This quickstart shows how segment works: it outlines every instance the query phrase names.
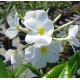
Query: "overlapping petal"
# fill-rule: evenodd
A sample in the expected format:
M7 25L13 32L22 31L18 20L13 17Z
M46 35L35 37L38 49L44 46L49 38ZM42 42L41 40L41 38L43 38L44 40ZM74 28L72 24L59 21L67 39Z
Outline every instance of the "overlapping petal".
M5 33L6 36L10 38L8 39L12 39L17 36L17 35L19 31L15 28L8 28Z
M17 67L21 64L22 64L24 59L24 55L22 51L18 51L18 53L17 54L13 54L14 59L15 67ZM12 58L11 59L12 61Z
M38 10L36 16L36 20L40 22L38 23L42 23L41 24L47 19L48 19L48 17L47 13L43 10L39 11L41 10Z
M23 51L19 50L18 49L16 53L14 53L14 50L10 49L5 53L5 55L6 61L11 60L11 64L14 65L16 66L14 67L18 67L21 63L22 64L24 59L24 55Z
M13 18L10 14L7 18L8 25L11 27L15 27L15 25L14 22L15 24L14 18L14 16Z
M31 62L40 68L46 67L48 61L49 63L54 63L57 62L59 60L59 56L56 53L58 53L61 52L61 45L60 42L57 41L52 42L51 44L48 45L45 45L43 46L43 45L37 47L36 44L29 47L28 49L26 49L26 51L25 51L26 60L28 60L28 62ZM56 43L57 45L55 45ZM59 49L58 51L57 49ZM56 46L56 47L55 46ZM58 47L58 48L57 48ZM43 48L43 49L42 48ZM45 48L45 49L44 49ZM57 49L56 48L57 48ZM42 50L41 49L42 49ZM42 51L43 50L43 51ZM29 56L29 57L28 57Z
M25 38L25 41L29 44L31 44L35 42L38 37L38 36L35 32L31 32L27 34Z
M35 18L35 11L30 11L26 12L26 13L24 17L24 19Z
M46 19L42 25L45 30L47 33L47 34L51 35L54 29L54 27L53 23L50 19Z
M69 27L68 36L64 38L60 38L56 40L67 40L68 41L75 46L80 47L80 43L76 37L76 36L78 32L78 25L72 25Z
M5 35L11 39L12 39L17 36L18 33L20 29L18 29L20 25L19 26L19 22L18 13L16 12L14 17L10 15L8 16L7 21L10 27L10 28L7 29Z
M65 38L69 41L69 42L75 46L80 47L80 43L76 37L72 36L71 37L69 36Z
M37 45L49 45L52 41L52 37L48 35L44 34L46 35L38 36L38 38L34 41L37 43L39 44Z
M29 19L28 19L24 21L24 25L28 28L34 31L36 30L36 24L37 24L35 19L31 18Z
M31 18L25 20L24 23L24 25L28 28L32 30L30 33L28 33L25 39L26 42L30 44L33 43L37 43L42 45L46 45L50 44L52 40L51 35L54 29L54 27L53 23L49 18L48 20L48 16L47 13L43 10L37 10L33 12L29 12L32 14L36 13L35 14L36 17L35 18L31 17L33 18L29 17ZM34 34L29 34L32 32ZM29 14L28 13L28 15L29 15Z
M9 49L5 54L5 56L6 60L7 60L11 59L12 51L12 49Z

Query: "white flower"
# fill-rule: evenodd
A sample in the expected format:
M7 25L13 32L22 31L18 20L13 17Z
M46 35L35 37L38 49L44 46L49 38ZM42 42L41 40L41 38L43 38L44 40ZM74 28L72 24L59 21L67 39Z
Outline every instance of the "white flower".
M72 25L69 27L68 36L67 37L59 39L57 40L67 40L68 41L75 46L80 47L80 43L76 37L76 36L78 32L78 25Z
M47 62L52 63L54 63L58 61L59 57L56 53L57 53L61 52L61 46L60 42L56 41L55 41L50 44L46 46L46 45L39 46L37 47L34 45L31 46L25 49L25 58L27 62L30 62L34 64L40 68L46 67L47 63Z
M22 51L18 50L15 50L9 49L5 54L6 61L11 60L11 64L14 65L16 66L14 67L18 67L21 63L22 64L24 59L24 55Z
M53 23L49 18L48 20L48 16L47 13L43 10L37 10L36 12L35 10L35 14L34 17L27 19L24 21L24 25L28 28L32 30L32 31L28 33L25 39L25 41L29 44L35 43L33 42L39 43L44 45L45 44L50 44L52 42L52 38L51 35L54 29ZM27 18L27 15L26 16ZM29 17L29 16L28 15L28 17Z
M14 17L13 17L9 15L7 19L8 25L9 23L10 28L7 29L5 33L5 35L11 39L12 39L17 36L18 32L19 32L20 28L19 22L18 13L16 12Z

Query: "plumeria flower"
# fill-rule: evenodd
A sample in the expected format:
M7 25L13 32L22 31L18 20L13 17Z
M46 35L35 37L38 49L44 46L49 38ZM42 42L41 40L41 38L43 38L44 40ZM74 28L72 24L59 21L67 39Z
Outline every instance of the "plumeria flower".
M7 19L8 25L9 23L10 28L7 29L5 33L5 35L11 39L12 39L17 36L18 32L20 31L20 27L19 22L18 13L16 12L14 17L13 17L9 15Z
M49 18L48 20L48 16L47 13L43 10L38 10L36 11L35 12L35 16L31 18L27 19L24 21L24 25L31 30L32 30L32 31L28 33L25 39L25 41L29 44L36 43L34 42L41 44L41 45L44 44L42 45L46 44L44 45L49 44L52 42L52 38L51 35L54 29L53 23ZM27 17L27 16L26 15L26 17Z
M56 41L52 42L52 43L48 45L44 45L36 47L35 44L25 49L25 58L27 62L30 62L34 64L40 68L46 67L48 61L48 63L54 63L58 61L59 59L59 57L57 53L61 52L61 46L60 42Z
M18 67L21 63L22 64L24 59L24 55L23 51L19 50L15 50L9 49L5 54L6 61L11 60L11 64L14 65L16 66L14 67Z
M56 40L67 40L68 41L75 46L80 47L80 43L76 37L76 36L78 32L78 25L72 25L69 27L68 36L67 37L58 39Z

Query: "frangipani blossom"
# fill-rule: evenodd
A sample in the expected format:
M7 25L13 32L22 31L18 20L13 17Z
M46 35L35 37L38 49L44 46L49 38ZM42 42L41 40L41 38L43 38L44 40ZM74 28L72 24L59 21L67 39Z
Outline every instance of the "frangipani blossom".
M44 45L37 47L34 45L31 46L25 49L25 58L27 62L30 62L34 64L40 68L46 67L47 63L47 62L52 63L53 63L57 62L59 58L58 54L55 54L61 52L61 46L60 42L56 41L52 42L52 43L48 45Z
M72 25L69 27L68 36L67 37L59 39L57 40L67 40L68 41L75 46L80 47L80 43L76 37L76 36L78 32L78 25Z
M15 50L9 49L5 54L6 61L11 60L11 64L14 65L16 66L14 67L18 67L21 63L22 64L24 59L24 55L23 51L17 50Z
M32 31L28 33L25 39L25 41L29 44L36 43L34 42L41 44L45 45L43 44L47 45L45 44L50 44L52 42L52 38L51 35L54 29L53 23L49 18L48 20L48 16L47 13L43 10L38 10L36 11L35 12L35 17L30 18L25 20L24 23L24 25L28 28L32 30ZM39 12L38 13L38 11L39 11Z
M11 39L12 39L17 36L18 33L20 29L19 21L18 14L16 11L14 18L12 16L8 16L7 21L10 27L10 28L7 29L5 33L5 35Z

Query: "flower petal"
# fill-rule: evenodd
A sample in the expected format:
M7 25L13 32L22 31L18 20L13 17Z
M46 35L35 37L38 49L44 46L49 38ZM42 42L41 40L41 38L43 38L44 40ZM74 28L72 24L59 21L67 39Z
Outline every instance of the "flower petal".
M32 57L34 52L33 53L34 49L34 46L31 46L25 49L25 54L26 58L28 58Z
M17 36L17 35L19 31L14 28L8 28L5 33L6 36L10 38L8 39L12 39Z
M15 65L16 61L14 57L14 54L12 54L11 57L11 64L14 65Z
M49 54L48 52L49 56L47 56L46 60L48 61L46 62L53 63L54 63L58 61L59 60L59 56L57 54L51 53Z
M52 37L46 34L44 35L42 35L37 38L36 38L35 42L39 44L40 45L47 45L51 43L52 41Z
M71 39L68 39L69 42L75 46L80 47L80 43L77 38L72 36L72 37L69 38Z
M15 25L18 26L19 25L19 21L18 14L16 11L14 19L15 21Z
M53 41L49 46L48 44L48 49L49 51L47 52L50 52L54 54L54 53L58 53L62 51L61 47L62 49L62 47L60 42L58 41Z
M44 56L40 53L39 48L36 48L35 51L35 59L34 64L38 66L40 68L46 67L46 56Z
M24 17L24 19L35 18L35 11L30 11L26 12L26 13Z
M69 28L69 30L68 35L71 36L76 36L78 32L78 25L71 25Z
M51 35L54 29L54 26L52 21L48 19L46 19L42 25L47 33L50 35Z
M11 27L15 27L15 23L14 19L10 14L7 18L8 25Z
M36 30L36 20L32 18L31 18L29 19L28 19L24 21L24 25L28 28L34 31Z
M58 61L59 59L59 55L58 57L57 53L61 52L61 43L58 41L54 41L49 45L47 46L47 50L48 50L46 54L47 58L46 57L47 62L54 63Z
M36 15L36 20L40 22L41 25L48 17L47 13L43 10L36 10L37 14Z
M12 49L9 49L5 54L5 56L6 60L7 60L11 59L12 51Z
M24 53L23 55L22 51L18 51L18 53L16 54L14 54L15 66L16 67L17 67L21 64L23 63L24 57Z
M28 44L31 44L35 42L35 41L38 37L38 34L37 36L35 32L30 32L26 35L25 40Z

